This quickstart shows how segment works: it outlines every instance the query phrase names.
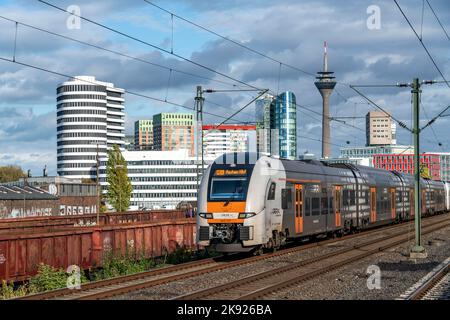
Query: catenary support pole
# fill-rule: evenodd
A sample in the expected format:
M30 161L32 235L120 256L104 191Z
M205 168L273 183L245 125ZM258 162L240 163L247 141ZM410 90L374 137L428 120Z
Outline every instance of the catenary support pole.
M411 94L412 92L413 110L413 125L414 147L414 202L415 224L415 244L411 250L410 255L411 258L425 258L427 254L424 247L422 246L421 231L421 197L420 174L420 154L419 150L420 146L420 138L419 115L420 87L419 78L413 79Z

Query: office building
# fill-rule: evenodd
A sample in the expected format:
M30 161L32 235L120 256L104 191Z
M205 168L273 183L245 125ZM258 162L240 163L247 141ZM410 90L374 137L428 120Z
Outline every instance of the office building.
M278 146L271 145L272 155L279 155L280 158L293 159L297 159L297 136L296 103L296 97L292 92L286 91L277 96L275 107L275 128L278 132ZM275 153L278 149L278 154Z
M107 150L117 144L123 150L125 133L124 125L125 121L124 104L124 90L116 87L111 83L97 81L95 77L85 76L79 76L72 80L61 83L57 89L57 169L58 175L70 178L89 179L96 180L96 165L97 155L106 156Z
M194 123L193 114L183 113L161 113L153 116L153 149L157 151L167 151L185 149L189 150L189 155L194 155Z
M414 150L413 146L393 145L388 145L384 146L375 146L353 147L340 148L340 154L339 159L344 159L351 160L348 162L354 163L355 160L357 164L373 167L373 156L377 154L412 154Z
M256 121L257 147L257 151L262 154L271 155L272 135L272 131L275 127L275 102L276 100L274 96L267 93L264 97L259 99L255 101ZM274 139L278 139L278 135L274 134Z
M133 189L130 201L130 210L136 210L145 208L152 209L165 208L172 209L182 202L195 202L197 198L197 175L196 171L197 165L196 157L191 156L189 150L180 149L175 151L124 151L122 154L127 163L128 175ZM100 181L104 193L107 191L108 185L106 181L106 158L102 158L100 169ZM205 158L206 166L215 159Z
M368 146L387 145L396 144L396 139L395 135L396 131L396 125L392 121L390 115L380 111L372 111L367 113L366 118L366 145Z
M203 125L202 129L203 131L203 148L204 156L215 158L227 152L256 152L256 125L246 125L224 124L217 127L217 125Z
M425 165L431 178L434 180L439 180L450 181L450 153L427 152L420 154L420 163ZM414 175L414 154L378 154L373 156L373 161L374 167L389 170L393 170Z
M135 121L134 128L134 142L135 150L152 150L153 146L153 120L139 120Z

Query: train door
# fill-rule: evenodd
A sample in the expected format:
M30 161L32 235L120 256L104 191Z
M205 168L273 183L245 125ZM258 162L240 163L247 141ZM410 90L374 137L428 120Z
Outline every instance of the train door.
M341 215L342 201L342 186L334 186L334 205L333 205L335 221L335 227L338 228L342 227Z
M390 201L391 207L390 205L391 219L393 219L393 221L396 217L396 189L394 188L390 188L390 197L391 203Z
M303 203L304 199L303 190L303 186L299 184L295 184L295 226L296 234L303 233Z
M371 187L370 190L370 222L372 223L376 222L376 189L375 187Z

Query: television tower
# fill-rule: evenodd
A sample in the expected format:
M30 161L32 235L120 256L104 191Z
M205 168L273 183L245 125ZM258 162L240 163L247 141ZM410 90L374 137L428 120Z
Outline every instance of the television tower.
M330 132L330 121L329 102L329 98L336 84L334 76L331 76L335 73L328 70L327 44L325 40L324 45L324 50L323 71L318 71L315 84L317 88L322 96L323 101L322 130L322 158L326 159L331 157Z

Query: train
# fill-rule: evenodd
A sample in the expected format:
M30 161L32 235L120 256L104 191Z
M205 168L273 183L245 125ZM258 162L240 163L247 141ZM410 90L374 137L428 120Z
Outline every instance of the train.
M378 226L409 220L414 217L414 177L408 174L345 163L328 163L316 160L289 160L276 157L247 152L240 153L227 153L217 158L204 172L199 188L198 198L196 236L197 244L225 254L243 252L261 252L265 250L276 250L288 242L322 236L337 236ZM450 183L425 179L421 178L421 212L423 216L448 212L450 208Z

